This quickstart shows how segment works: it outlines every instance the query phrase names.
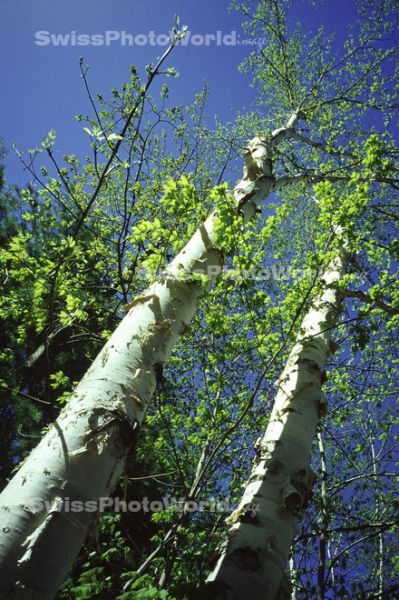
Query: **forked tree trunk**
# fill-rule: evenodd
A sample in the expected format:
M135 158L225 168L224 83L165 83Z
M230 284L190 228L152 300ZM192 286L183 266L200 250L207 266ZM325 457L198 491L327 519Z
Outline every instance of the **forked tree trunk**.
M71 399L39 444L21 466L0 497L0 599L24 598L45 600L53 598L84 541L94 510L68 511L66 503L95 501L110 494L120 477L162 370L164 364L177 340L194 314L203 290L193 274L197 270L207 273L212 280L220 270L225 258L215 242L214 228L216 216L213 212L153 285L132 303L131 308L74 391ZM253 216L257 206L275 187L272 169L272 148L291 135L299 116L296 112L285 126L262 138L255 138L249 143L246 153L244 175L232 192L245 221Z
M276 384L278 389L270 419L264 437L257 442L253 468L239 506L227 520L230 526L217 563L205 586L209 593L209 598L222 598L226 600L274 600L278 597L291 597L280 588L288 562L290 549L295 533L298 513L305 508L310 496L315 477L309 467L310 453L318 422L323 409L321 390L323 373L329 351L331 333L339 313L339 296L334 286L341 278L345 271L344 258L339 256L331 261L322 277L324 289L315 300L302 322L299 334L282 373Z

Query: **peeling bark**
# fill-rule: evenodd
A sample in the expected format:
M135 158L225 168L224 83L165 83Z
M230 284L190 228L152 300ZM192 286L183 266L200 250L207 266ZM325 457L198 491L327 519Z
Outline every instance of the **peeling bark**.
M205 591L209 586L210 597L226 600L275 600L284 596L281 585L288 562L290 549L295 533L298 514L305 509L310 499L315 476L309 469L309 461L312 445L320 415L322 377L329 351L331 331L339 312L339 297L334 285L344 274L345 264L344 257L338 257L331 261L322 278L324 284L322 293L316 298L302 322L299 335L280 377L276 383L278 389L269 423L263 438L256 442L254 465L238 508L227 521L230 526L218 561L205 586ZM251 519L245 517L250 509L253 515Z
M84 540L94 512L70 512L60 509L64 501L94 501L111 493L122 473L126 459L131 450L160 375L160 370L178 339L184 332L197 307L203 288L193 275L197 269L207 273L210 284L220 271L225 257L215 242L214 227L218 213L213 212L199 228L188 243L164 271L160 278L128 306L128 312L76 388L71 399L39 444L21 466L0 497L0 599L29 598L52 599L56 593ZM245 222L251 219L258 205L274 188L272 165L273 147L293 135L293 129L300 115L294 112L287 125L263 137L257 137L250 141L246 150L244 175L232 192ZM248 560L255 565L262 559L254 550ZM40 511L35 499L48 502L49 508Z

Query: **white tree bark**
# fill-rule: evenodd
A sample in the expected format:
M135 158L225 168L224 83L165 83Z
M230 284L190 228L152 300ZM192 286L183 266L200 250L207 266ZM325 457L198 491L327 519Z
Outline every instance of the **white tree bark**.
M331 332L339 312L339 296L334 286L340 279L345 271L344 256L338 256L332 260L322 277L324 290L315 300L303 320L297 340L290 354L283 372L276 384L278 389L270 419L264 437L256 443L254 465L239 506L227 520L230 526L217 563L205 586L209 591L210 597L226 600L273 600L277 598L290 597L288 591L284 592L281 585L288 562L290 548L294 537L298 512L304 508L309 500L315 477L309 467L311 449L318 421L323 409L321 392L322 376L328 355Z
M317 600L325 600L326 588L326 580L327 560L329 553L329 534L328 530L330 518L330 511L328 502L327 479L327 463L323 436L320 426L317 432L317 439L320 457L321 478L320 489L321 511L321 528L319 540L318 572L317 579L318 584L317 595Z
M126 458L130 452L164 364L176 342L195 312L203 288L192 275L197 269L209 274L209 280L215 279L225 258L215 242L214 227L217 214L213 212L155 283L133 302L130 309L76 388L71 399L39 444L21 466L0 497L0 599L23 598L46 600L54 597L83 542L94 512L70 512L60 508L64 500L87 502L108 496L114 488L123 470ZM272 171L272 154L274 146L291 136L300 114L294 113L286 126L265 136L254 138L246 149L244 175L232 192L245 221L251 219L259 203L273 191L275 184ZM49 503L44 511L36 499Z

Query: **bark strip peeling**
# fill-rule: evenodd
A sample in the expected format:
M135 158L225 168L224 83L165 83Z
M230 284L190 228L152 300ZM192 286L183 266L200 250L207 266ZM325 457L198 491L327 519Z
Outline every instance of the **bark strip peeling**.
M282 579L287 566L290 548L294 537L298 513L304 509L309 501L315 476L309 468L310 453L320 415L322 375L328 355L331 332L339 311L339 296L333 285L340 280L345 270L344 258L338 256L332 260L322 278L324 284L322 293L316 298L302 322L299 335L280 377L276 383L278 389L269 423L263 438L256 443L254 465L238 508L226 521L230 526L217 563L205 586L209 591L208 597L226 600L276 600L279 596Z
M53 598L84 541L93 513L86 510L71 512L61 508L65 499L81 502L94 501L111 493L120 477L156 385L156 374L165 362L179 337L194 314L203 289L193 275L197 268L208 273L210 281L218 273L225 258L215 242L214 227L217 215L214 211L199 228L184 248L168 266L160 278L132 303L132 307L99 354L75 390L71 399L39 444L21 466L0 497L0 599L24 598L45 600ZM253 216L259 203L273 191L272 157L273 147L292 135L300 113L294 113L286 126L264 137L255 137L246 149L244 175L232 192L245 222Z

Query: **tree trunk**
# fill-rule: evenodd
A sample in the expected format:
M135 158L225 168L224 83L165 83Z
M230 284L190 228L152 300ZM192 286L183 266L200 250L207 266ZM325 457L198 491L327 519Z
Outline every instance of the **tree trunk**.
M205 586L209 591L210 596L230 600L275 600L281 591L281 598L289 596L288 589L284 595L282 582L295 532L298 513L305 508L309 500L315 477L309 467L310 453L318 422L323 409L321 390L324 370L329 351L331 332L339 312L339 295L333 285L341 279L345 269L344 258L339 256L331 261L322 277L324 289L315 300L302 322L299 335L277 384L278 390L269 423L263 438L256 443L254 465L239 506L227 520L230 527L218 561Z
M317 581L317 600L325 600L326 588L326 582L327 560L329 540L329 534L328 530L330 518L329 512L329 505L327 497L327 462L322 431L320 426L317 432L317 438L320 456L321 478L320 490L321 510L321 516L319 546L318 568Z
M217 216L214 211L154 284L132 303L130 309L74 391L71 399L39 444L21 466L0 497L0 599L23 598L46 600L54 597L83 542L96 508L95 502L111 493L123 471L126 458L130 453L157 383L162 376L162 367L179 337L194 314L203 289L193 275L196 270L207 273L211 281L221 270L224 258L215 241L214 228ZM244 175L232 192L245 221L251 219L259 203L275 188L272 170L272 148L291 135L300 114L294 113L286 125L263 138L254 138L246 149ZM68 503L92 501L91 510L85 504L85 510L75 511L68 510Z

